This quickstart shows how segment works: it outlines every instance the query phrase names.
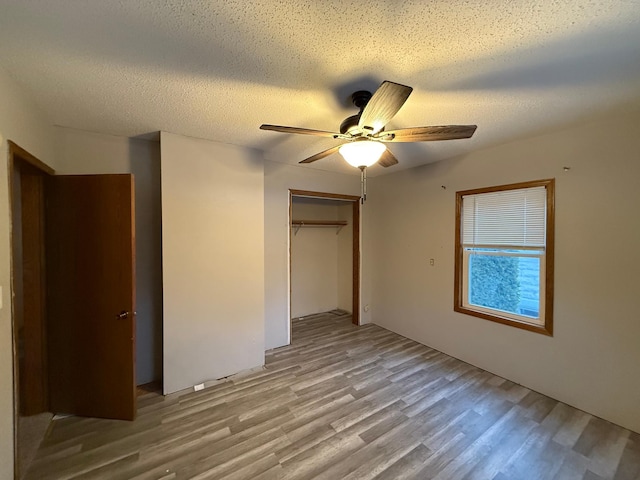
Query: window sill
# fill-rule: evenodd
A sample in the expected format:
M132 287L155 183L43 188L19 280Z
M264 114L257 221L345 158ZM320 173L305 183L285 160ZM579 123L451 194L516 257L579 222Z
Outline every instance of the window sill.
M532 324L518 321L496 315L489 314L469 309L458 305L454 305L454 311L464 314L473 316L487 320L518 328L548 336L553 336L553 332L550 326Z

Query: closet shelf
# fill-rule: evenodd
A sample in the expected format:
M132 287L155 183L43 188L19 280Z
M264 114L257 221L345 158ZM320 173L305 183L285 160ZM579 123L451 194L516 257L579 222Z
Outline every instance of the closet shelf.
M333 220L329 221L323 220L292 220L291 224L295 229L294 235L298 235L297 234L300 228L307 227L330 227L337 228L336 234L338 234L344 226L348 225L348 221Z

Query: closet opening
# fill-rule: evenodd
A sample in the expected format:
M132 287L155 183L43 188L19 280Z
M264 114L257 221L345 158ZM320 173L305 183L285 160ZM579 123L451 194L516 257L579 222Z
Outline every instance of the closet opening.
M290 329L292 320L329 312L336 315L351 315L353 324L360 325L360 200L358 196L296 190L290 190L289 213L289 265L290 289L289 293L290 309Z

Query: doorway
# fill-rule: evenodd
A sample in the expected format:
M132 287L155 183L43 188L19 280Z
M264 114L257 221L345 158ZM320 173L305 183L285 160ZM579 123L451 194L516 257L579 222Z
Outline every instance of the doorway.
M51 168L9 140L9 169L12 224L12 291L14 295L12 317L12 324L14 351L14 446L16 478L20 478L35 453L52 417L48 407L48 371L46 333L46 295L45 230L44 215L46 178L55 173Z
M354 325L360 325L360 200L358 196L298 190L291 189L290 193L289 210L290 225L289 252L289 277L290 281L289 298L290 313L289 326L291 330L291 319L333 308L337 311L350 311ZM298 256L299 262L294 262L294 255Z
M134 419L136 410L135 367L135 274L133 177L129 174L93 175L55 175L52 169L15 144L9 141L9 173L12 228L11 245L12 332L13 336L15 477L21 479L50 423L52 412L105 418Z

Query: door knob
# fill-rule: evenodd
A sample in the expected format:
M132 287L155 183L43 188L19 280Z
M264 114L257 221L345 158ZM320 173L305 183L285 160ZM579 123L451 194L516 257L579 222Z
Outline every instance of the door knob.
M130 312L122 310L116 317L118 319L126 319L129 317L129 313Z

